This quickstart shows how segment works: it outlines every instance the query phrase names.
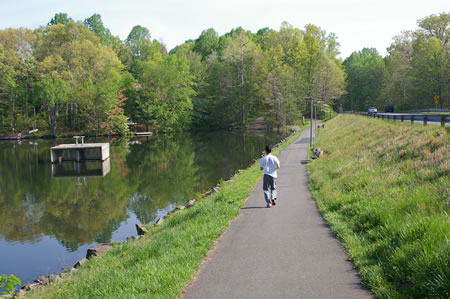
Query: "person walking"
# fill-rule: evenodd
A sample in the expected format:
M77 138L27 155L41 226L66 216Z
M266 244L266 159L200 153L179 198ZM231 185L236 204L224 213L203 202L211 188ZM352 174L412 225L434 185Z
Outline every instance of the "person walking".
M277 175L277 171L280 167L280 163L279 159L275 156L271 154L272 149L270 145L266 145L265 150L265 156L261 159L260 164L260 170L264 170L263 187L264 195L267 206L269 208L276 205L277 201L277 194L276 185Z

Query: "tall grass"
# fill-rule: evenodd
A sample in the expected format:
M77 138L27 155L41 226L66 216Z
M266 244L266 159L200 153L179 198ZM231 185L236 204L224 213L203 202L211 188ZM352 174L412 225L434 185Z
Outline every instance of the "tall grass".
M171 215L162 225L149 227L149 233L139 240L134 242L119 244L100 258L94 259L85 264L74 274L66 278L63 282L52 285L43 289L34 291L26 296L32 298L175 298L179 296L187 283L194 275L207 253L213 246L216 239L221 235L232 219L239 215L240 210L248 196L262 175L259 169L259 162L255 162L251 167L238 173L234 179L225 183L218 193L201 200L194 206L179 213ZM300 135L298 132L273 152L277 154Z
M363 280L375 293L380 298L450 298L450 252L449 239L450 235L449 208L449 146L448 129L439 127L406 124L352 116L340 116L328 122L325 129L321 129L314 144L325 151L325 157L314 161L308 168L311 189L321 211L348 251L351 258L359 270Z

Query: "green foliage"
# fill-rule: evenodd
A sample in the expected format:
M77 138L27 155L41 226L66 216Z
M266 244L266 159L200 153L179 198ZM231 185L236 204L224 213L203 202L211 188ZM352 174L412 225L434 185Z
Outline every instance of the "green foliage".
M379 111L389 105L394 105L396 111L408 111L413 109L448 108L450 96L448 86L450 52L448 50L448 43L450 14L446 13L428 16L418 21L419 29L412 31L406 31L395 37L393 43L388 49L389 55L382 61L379 55L366 49L358 53L354 53L344 61L348 77L347 82L347 94L343 99L344 109L366 111L368 106L377 106ZM439 96L439 105L437 108L433 101L434 96Z
M20 285L21 283L20 279L15 276L12 274L10 275L4 275L0 276L0 291L1 291L0 295L12 296L13 295L17 285Z
M73 19L69 17L67 13L56 13L53 18L52 18L48 24L48 26L59 24L65 25L72 21L73 21Z
M344 110L366 111L368 107L375 105L375 101L380 95L383 83L385 71L385 64L382 57L379 54L374 48L364 48L362 51L354 53L344 61L344 65L347 75L347 93L343 99Z
M193 51L194 51L202 55L203 60L215 51L217 51L219 47L219 36L217 32L212 28L209 28L209 29L202 31L201 35L196 39L194 44Z
M331 227L342 241L354 263L358 268L363 280L380 298L448 298L450 275L448 264L450 253L448 242L450 227L448 220L448 190L449 186L448 141L448 131L438 127L428 127L399 123L393 123L353 116L340 116L328 122L324 129L319 132L315 144L324 150L326 156L313 162L308 168L311 189L321 211Z
M212 28L203 31L197 39L188 41L172 50L169 56L163 43L152 39L149 29L139 25L133 27L127 38L123 42L105 27L99 14L94 14L82 22L72 20L64 12L54 16L49 24L33 31L21 29L0 30L0 101L1 129L11 134L18 129L28 129L48 120L48 128L39 128L40 132L50 129L54 136L67 131L95 134L126 133L125 119L156 127L160 131L184 130L190 128L245 128L248 120L266 116L273 126L279 127L299 121L307 108L302 99L306 96L313 96L325 102L330 102L342 95L344 75L341 64L336 58L339 45L334 34L328 34L317 26L307 25L303 31L284 22L279 31L263 28L255 34L240 27L233 29L221 36ZM119 104L119 90L127 100Z
M164 131L177 131L187 129L191 123L192 111L192 104L191 99L194 94L192 77L189 71L189 66L186 60L173 55L165 57L162 61L150 62L146 64L143 75L143 89L146 97L140 97L137 103L139 108L142 113L142 122L149 125L158 126L159 130Z

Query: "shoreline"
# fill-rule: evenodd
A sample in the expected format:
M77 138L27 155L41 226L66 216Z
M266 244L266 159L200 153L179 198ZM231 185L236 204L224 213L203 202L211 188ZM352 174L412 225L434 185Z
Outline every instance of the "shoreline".
M138 246L138 244L145 245L141 243L148 238L147 242L151 242L153 238L157 235L160 230L160 227L164 227L165 223L169 222L183 214L182 212L194 209L193 204L190 204L190 201L182 206L178 206L165 217L167 218L157 220L157 224L144 226L148 228L149 233L145 236L133 236L129 237L129 242L117 243L112 244L111 251L120 251L122 247L126 247L129 245ZM222 189L231 188L229 185L233 185L240 182L237 182L236 178L241 176L252 169L259 159L256 159L246 170L239 170L228 180L223 183L222 186L216 186L204 194L196 196L195 201L197 199L196 206L198 203L212 201L216 197L222 194ZM300 134L300 130L285 138L277 144L276 150L279 151L293 141L292 138L296 135ZM38 285L33 285L31 288L28 286L24 288L28 289L36 288L50 290L52 287L43 286L39 281ZM71 280L73 275L67 275L63 274L65 277L64 281L67 279ZM95 258L95 262L90 260L87 264L92 264L98 262ZM73 268L69 268L69 273L74 273ZM86 260L84 260L78 265L85 264ZM28 293L27 291L27 296L36 292ZM47 281L52 282L49 276ZM78 269L82 269L85 267L81 267ZM253 183L256 184L257 180ZM58 275L62 274L53 274Z

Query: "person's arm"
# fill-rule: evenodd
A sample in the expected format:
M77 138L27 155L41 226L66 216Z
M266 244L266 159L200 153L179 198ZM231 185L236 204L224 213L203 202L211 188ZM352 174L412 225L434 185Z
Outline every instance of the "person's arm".
M264 170L264 167L262 165L264 157L263 157L260 162L260 170Z

